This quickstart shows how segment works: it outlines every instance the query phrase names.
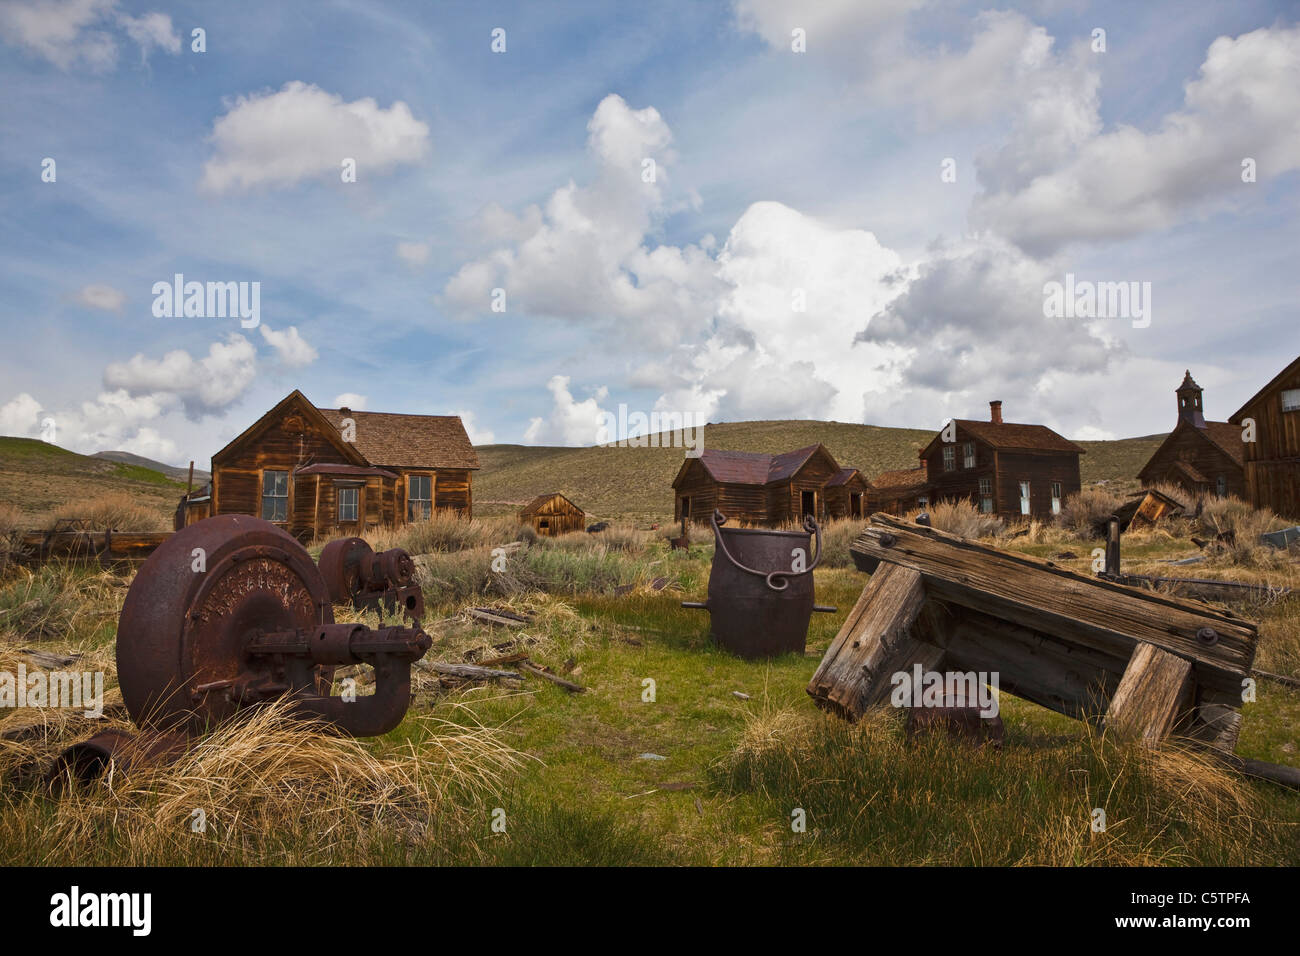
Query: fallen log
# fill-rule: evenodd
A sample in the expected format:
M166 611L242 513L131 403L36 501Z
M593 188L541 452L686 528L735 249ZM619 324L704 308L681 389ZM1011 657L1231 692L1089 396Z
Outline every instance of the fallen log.
M587 688L564 679L526 659L519 662L520 669L534 675L545 679L561 687L571 693L584 693Z
M512 671L495 669L469 664L458 664L442 662L432 662L421 660L415 662L415 666L430 672L471 680L491 680L500 679L523 680L522 675Z
M522 627L529 621L525 618L512 614L507 617L507 612L497 611L481 608L469 608L466 613L473 619L496 627L504 627L517 628Z

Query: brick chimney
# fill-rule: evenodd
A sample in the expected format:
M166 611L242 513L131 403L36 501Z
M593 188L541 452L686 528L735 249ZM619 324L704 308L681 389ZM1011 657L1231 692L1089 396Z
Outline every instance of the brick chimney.
M1002 400L993 400L989 402L990 408L990 422L1000 424L1003 422L1002 415Z
M347 417L351 415L352 411L349 407L345 406L339 408L340 415Z

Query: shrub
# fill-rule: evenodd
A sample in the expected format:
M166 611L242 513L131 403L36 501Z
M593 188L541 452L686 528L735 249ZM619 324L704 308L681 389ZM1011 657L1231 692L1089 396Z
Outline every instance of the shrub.
M1268 509L1257 510L1247 503L1235 497L1211 498L1204 499L1201 512L1197 520L1199 529L1208 535L1214 536L1218 547L1236 564L1267 563L1278 556L1274 550L1260 541L1260 534L1285 527L1286 523Z
M92 530L100 531L110 530L128 532L153 531L172 531L172 519L157 509L143 504L127 493L113 492L93 498L69 502L53 510L41 524L51 528L58 519L78 519L86 522Z
M931 527L966 538L974 539L994 536L1003 530L1004 526L1002 519L993 514L981 513L972 500L964 499L942 500L933 503L928 509Z
M1057 518L1058 525L1081 538L1105 537L1108 518L1117 512L1124 502L1120 496L1106 489L1094 486L1067 497Z

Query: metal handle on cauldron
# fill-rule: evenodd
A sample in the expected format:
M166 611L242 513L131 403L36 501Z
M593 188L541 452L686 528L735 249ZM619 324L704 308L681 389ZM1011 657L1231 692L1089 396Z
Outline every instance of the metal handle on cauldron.
M814 517L810 515L804 515L803 528L815 536L816 555L811 564L802 571L779 571L765 572L748 567L742 564L731 555L720 532L720 525L725 523L727 519L719 510L715 509L711 518L711 524L715 533L715 541L727 559L738 569L744 572L765 578L767 585L775 591L785 590L788 586L788 577L810 573L816 568L822 555L820 529Z

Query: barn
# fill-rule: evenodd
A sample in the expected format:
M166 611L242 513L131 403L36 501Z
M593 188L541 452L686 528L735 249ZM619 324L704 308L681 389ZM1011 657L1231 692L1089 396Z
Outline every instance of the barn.
M841 472L841 467L822 444L817 444L781 454L750 453L705 448L697 457L686 457L672 484L675 496L674 520L707 523L716 508L736 524L773 526L796 520L809 513L820 520L827 517L827 483Z
M304 540L328 531L354 533L381 525L398 525L442 512L469 518L472 514L471 475L480 465L459 416L411 415L315 407L296 389L212 457L210 490L202 505L208 514L252 514L274 522Z
M1228 422L1206 421L1203 412L1203 390L1192 378L1188 369L1182 383L1176 390L1178 417L1175 427L1137 475L1144 488L1163 483L1177 485L1194 497L1213 495L1245 498L1244 452L1240 428Z
M1266 507L1289 519L1300 519L1300 358L1297 358L1261 389L1229 419L1243 442L1244 475L1247 498L1257 508Z
M929 501L969 499L982 511L1008 518L1024 516L1045 517L1058 513L1066 497L1081 489L1079 458L1085 451L1044 425L1003 422L1001 401L991 401L989 421L953 420L919 454L925 463L929 487Z
M555 536L584 529L586 516L583 510L562 494L552 493L537 496L522 509L519 516L521 524L531 526L541 535Z
M870 485L857 468L844 467L828 481L825 487L826 513L831 518L860 518L864 516L870 489Z

